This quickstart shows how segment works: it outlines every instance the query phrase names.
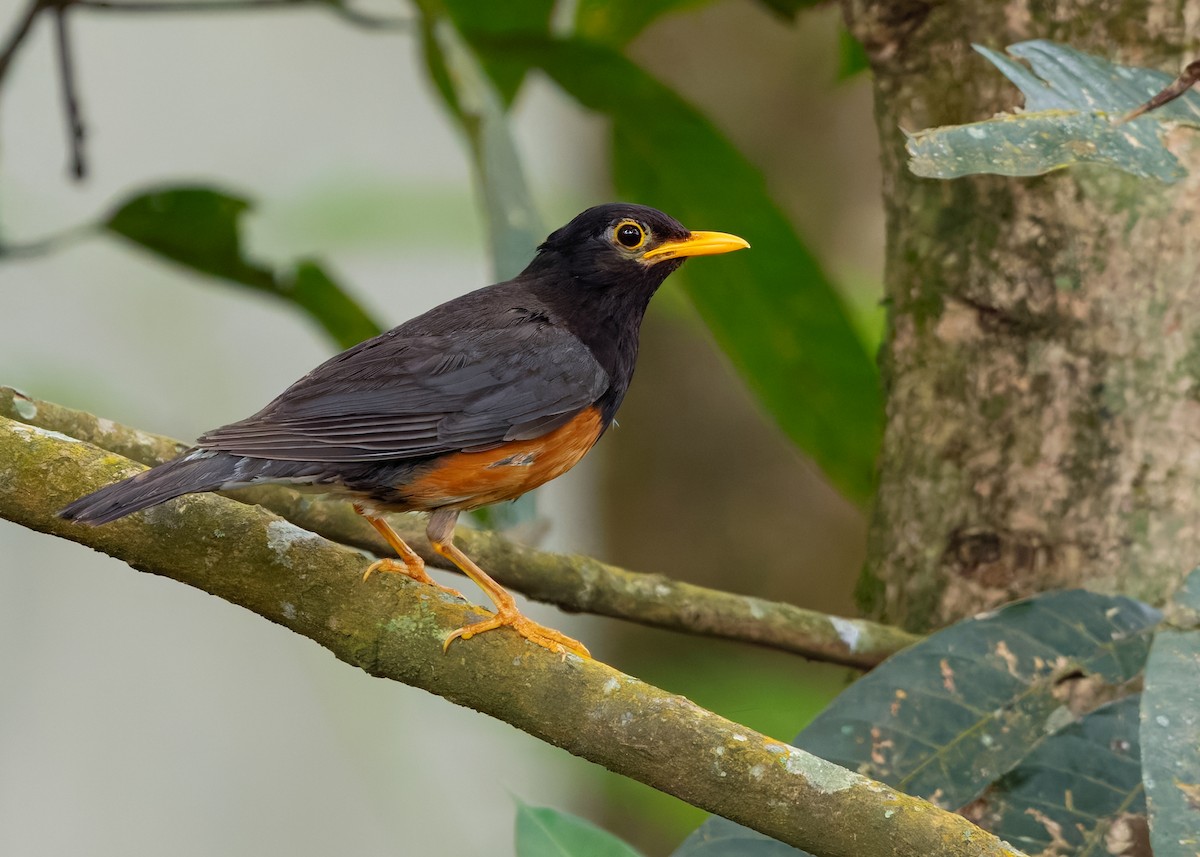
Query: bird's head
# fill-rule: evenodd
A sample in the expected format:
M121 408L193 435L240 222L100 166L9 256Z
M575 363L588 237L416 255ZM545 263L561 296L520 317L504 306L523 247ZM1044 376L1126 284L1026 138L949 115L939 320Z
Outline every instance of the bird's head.
M612 203L593 207L581 213L566 225L552 233L539 248L538 256L531 268L556 271L584 284L601 287L643 284L652 291L688 257L725 253L750 247L744 239L726 233L690 231L675 219L655 209L634 204Z

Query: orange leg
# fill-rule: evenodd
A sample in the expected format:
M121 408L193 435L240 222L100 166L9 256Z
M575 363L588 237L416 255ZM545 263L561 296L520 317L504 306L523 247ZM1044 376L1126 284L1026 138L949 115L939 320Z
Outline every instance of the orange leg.
M459 513L454 510L439 510L431 515L427 535L434 550L451 561L484 591L495 604L496 612L491 618L458 629L450 634L444 642L444 650L456 639L468 640L477 634L505 626L510 627L529 641L560 654L572 653L590 659L590 654L583 644L553 629L544 626L530 619L519 611L512 596L459 549L453 543L453 529Z
M360 505L354 504L355 511L369 522L398 554L400 561L390 558L382 558L368 566L363 577L364 582L376 571L403 574L419 582L433 586L457 598L464 598L459 591L436 582L425 570L425 564L421 557L413 551L382 517L369 513Z

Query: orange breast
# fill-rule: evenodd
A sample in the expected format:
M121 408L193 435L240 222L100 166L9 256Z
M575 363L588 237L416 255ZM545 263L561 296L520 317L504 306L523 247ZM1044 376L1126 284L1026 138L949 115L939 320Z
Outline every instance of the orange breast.
M602 430L601 413L595 408L588 408L564 426L536 439L510 442L487 451L453 453L440 458L406 484L396 487L411 510L426 510L449 507L466 510L513 499L564 473L576 464L598 440Z

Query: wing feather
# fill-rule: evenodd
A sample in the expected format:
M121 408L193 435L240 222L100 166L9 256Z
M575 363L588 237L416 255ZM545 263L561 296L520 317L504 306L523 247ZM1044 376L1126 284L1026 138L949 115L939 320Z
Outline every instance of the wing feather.
M456 450L487 449L509 440L530 439L552 431L598 400L608 388L609 378L585 344L568 331L549 323L544 315L530 312L516 322L510 309L498 324L488 326L475 319L473 328L425 331L411 329L412 322L342 353L306 375L256 415L204 434L197 446L244 456L302 461L351 462L421 458Z

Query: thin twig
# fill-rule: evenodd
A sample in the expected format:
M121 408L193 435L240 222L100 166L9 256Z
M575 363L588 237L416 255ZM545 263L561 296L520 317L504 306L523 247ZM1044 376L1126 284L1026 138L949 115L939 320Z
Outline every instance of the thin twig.
M0 242L0 258L32 258L58 251L95 232L96 227L92 224L82 224L54 234L33 240L16 243Z
M73 497L139 471L139 467L87 444L0 417L0 459L8 467L0 486L0 518L93 547L144 571L174 579L241 606L322 645L340 659L371 674L415 686L504 721L544 741L820 857L893 855L897 857L1021 857L1020 852L961 817L742 726L595 660L556 655L503 630L487 633L442 651L448 632L480 616L478 611L434 588L393 574L366 585L359 579L367 561L360 553L309 535L265 511L209 495L196 495L167 514L135 516L100 528L75 525L57 518L54 512Z
M1184 70L1172 83L1155 95L1148 101L1121 117L1117 124L1123 124L1160 107L1180 97L1200 80L1200 61L1193 61L1186 66Z
M2 85L4 78L17 51L27 36L37 15L46 8L43 0L31 0L22 17L18 22L5 46L0 52L0 85Z
M566 610L608 616L675 631L754 643L819 660L867 670L919 638L897 628L864 620L831 616L791 605L692 585L660 575L631 572L585 556L550 553L517 544L495 533L458 528L455 538L458 544L500 582L540 601L556 604ZM149 466L175 457L187 446L175 440L134 429L93 415L29 397L10 388L0 387L0 415L82 440ZM312 533L383 556L393 554L375 531L344 502L322 499L279 486L261 486L228 493L234 498L263 506ZM424 523L417 515L392 516L393 527L432 565L448 567L446 560L431 550L424 535Z
M63 100L71 157L71 173L77 181L86 177L86 165L84 152L85 136L85 128L81 117L74 65L74 59L70 41L67 20L67 3L54 7L56 31L56 40Z

